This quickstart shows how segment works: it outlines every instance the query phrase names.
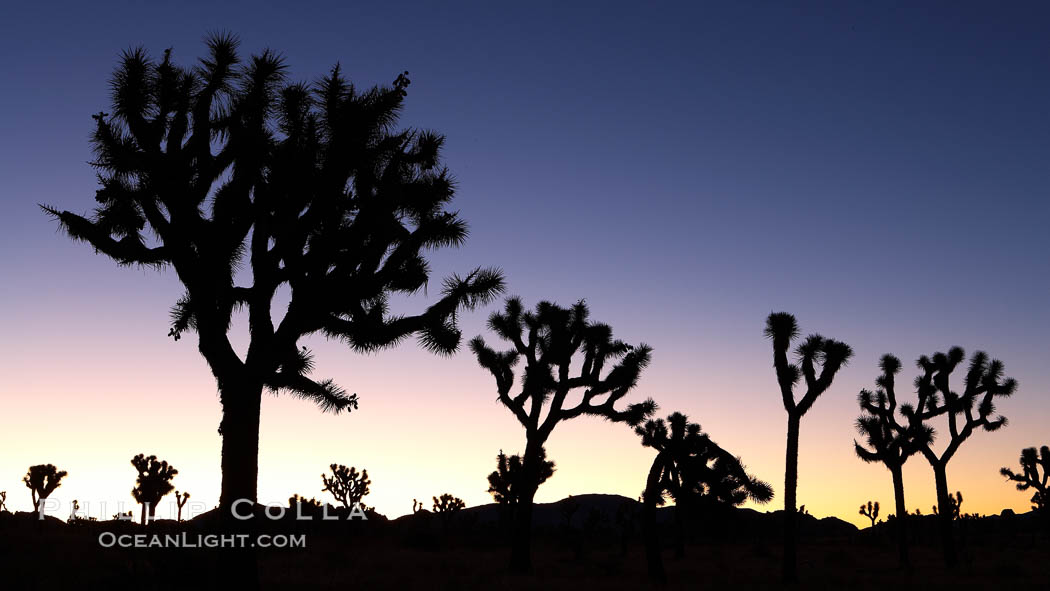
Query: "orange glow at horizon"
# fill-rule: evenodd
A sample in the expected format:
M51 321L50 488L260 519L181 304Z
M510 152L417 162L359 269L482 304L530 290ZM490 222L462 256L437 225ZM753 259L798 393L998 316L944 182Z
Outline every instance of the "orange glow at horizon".
M164 318L145 310L131 313L143 325L100 347L92 346L93 335L113 319L103 314L81 321L89 326L55 341L39 336L3 351L25 368L8 378L15 396L6 397L8 424L0 439L0 490L7 490L10 510L28 510L29 492L20 481L29 464L53 463L70 474L52 497L60 502L59 518L75 498L95 516L108 518L122 501L124 511L139 512L130 495L135 476L129 460L136 453L156 454L180 470L172 484L190 493L196 507L210 509L217 503L219 490L220 410L213 379L191 340L160 339ZM365 502L392 518L409 512L413 498L425 501L448 491L472 505L490 503L485 476L494 469L496 452L519 453L524 447L524 431L497 401L490 374L477 367L468 351L443 359L409 346L371 356L353 355L334 343L316 342L318 375L330 376L361 397L361 409L338 416L321 414L313 404L285 396L264 398L260 451L259 502L285 504L292 493L332 501L321 494L320 474L333 462L367 469L374 484ZM777 495L769 505L746 505L763 512L782 508L785 418L763 338L755 334L748 349L705 350L708 362L691 364L668 343L657 342L654 363L628 401L652 395L661 405L660 416L679 409L698 421L717 442L742 458L751 472L773 485ZM798 499L814 517L834 516L864 527L868 521L856 509L867 500L881 501L883 517L894 510L889 473L879 465L862 463L852 451L855 393L875 376L874 355L870 364L850 366L802 421ZM558 425L548 444L549 456L557 462L557 473L538 491L537 502L553 502L570 494L607 493L638 498L653 455L626 426L584 417ZM976 432L949 466L949 488L964 492L963 512L996 513L1006 508L1025 513L1029 499L998 475L999 466L1013 466L1021 448L1037 444L1039 416L1011 414L1011 407L1030 392L1023 378L1021 392L1000 406L1013 422L997 434ZM904 475L908 507L929 514L934 501L932 473L921 455L910 459ZM53 369L36 365L44 350L61 364ZM715 375L693 390L691 371ZM158 515L166 517L173 497L164 499ZM732 366L731 359L748 359L750 368Z

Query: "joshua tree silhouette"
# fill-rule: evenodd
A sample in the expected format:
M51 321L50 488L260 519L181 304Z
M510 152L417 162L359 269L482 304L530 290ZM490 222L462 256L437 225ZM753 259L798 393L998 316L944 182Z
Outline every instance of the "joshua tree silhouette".
M914 434L922 431L933 432L925 422L943 416L947 417L950 440L939 455L932 449L932 437L918 439L919 449L934 470L938 506L942 508L950 506L952 502L948 488L946 470L948 464L959 448L976 430L995 431L1006 424L1007 419L1001 415L995 416L995 398L1009 396L1017 390L1017 381L1012 378L1004 378L1004 366L1001 361L990 359L986 353L979 351L972 356L964 381L964 390L960 395L950 388L950 375L966 356L961 347L952 347L947 354L938 351L931 357L923 356L918 359L917 364L922 373L915 381L918 399L916 405L901 404L901 414L908 419L908 427ZM938 515L938 526L946 565L955 566L958 560L952 529L953 511L942 511Z
M176 339L189 330L197 332L199 349L217 380L222 407L222 480L220 506L226 516L235 499L257 500L259 421L262 390L281 391L316 402L324 412L356 408L358 400L330 381L309 378L313 365L310 351L297 345L300 338L317 333L342 341L355 351L368 352L392 346L415 334L424 348L445 354L457 350L461 337L456 312L487 302L502 291L503 277L497 269L480 269L446 279L439 299L418 315L390 315L388 297L418 293L428 282L430 271L424 251L461 245L468 234L465 222L446 207L454 193L453 179L439 161L444 137L430 131L394 130L409 82L405 72L390 86L361 91L345 81L338 66L315 85L286 83L286 65L269 49L241 64L234 36L219 35L208 38L208 56L192 69L175 65L168 50L158 63L140 49L125 51L112 78L112 114L97 113L93 141L100 184L95 212L87 217L42 206L73 239L85 241L120 264L173 269L186 290L173 308L170 336ZM227 337L235 310L245 309L251 340L242 359ZM290 302L275 326L272 296L282 286L290 288ZM251 284L241 286L234 280L250 272Z
M489 486L488 491L497 503L506 507L508 516L512 520L519 501L520 492L525 486L522 480L523 476L522 458L518 455L507 457L501 449L497 457L497 470L489 474L488 478ZM555 470L555 462L547 460L545 448L541 447L540 452L539 471L537 475L538 481L537 486L551 477Z
M864 436L869 449L854 440L855 453L865 462L882 462L891 473L894 491L896 517L894 526L898 544L899 562L902 568L910 568L906 529L907 517L903 480L903 466L908 458L919 451L921 442L930 443L933 438L933 429L925 426L914 430L902 427L895 417L898 405L895 387L895 376L901 371L901 362L897 357L887 354L880 359L881 376L876 378L877 389L874 393L866 389L861 390L857 400L863 413L856 421L857 430Z
M768 484L748 475L740 460L711 441L697 423L689 423L686 415L676 412L667 417L666 423L663 419L650 420L635 429L644 446L658 450L650 469L643 494L643 523L649 576L660 583L666 581L656 526L656 508L664 503L665 496L669 496L676 501L676 514L687 506L702 502L708 502L738 505L749 498L763 504L773 498L772 488Z
M61 484L61 480L67 475L67 471L60 471L52 464L31 466L23 480L26 487L30 489L34 509L41 519L43 515L43 508L41 502L52 494Z
M444 493L439 497L433 497L433 512L441 514L450 514L455 513L466 507L463 500L448 493Z
M169 465L166 461L159 461L155 455L147 457L143 454L139 454L130 461L138 472L135 488L131 491L135 501L141 504L141 522L143 526L149 521L153 521L157 505L161 499L172 491L174 487L170 482L178 472L174 467Z
M417 514L422 512L426 512L426 510L423 502L413 498L413 514Z
M6 495L7 495L6 491L0 491L0 512L2 512L6 511Z
M182 521L182 514L183 508L190 497L190 493L186 492L183 493L177 490L176 491L177 519L178 523Z
M796 498L799 430L801 420L819 396L829 388L840 368L848 362L853 352L848 344L812 333L795 349L799 364L788 363L788 349L799 334L798 325L794 316L783 311L768 315L764 334L773 342L774 364L784 406L788 414L785 479L784 544L782 575L785 582L797 582ZM793 390L801 378L805 379L806 393L797 403ZM817 371L818 364L820 368L819 377Z
M960 519L961 513L961 506L963 502L963 498L960 491L957 491L954 498L950 493L947 497L947 502L940 507L948 506L948 510L946 514L949 521ZM938 505L933 505L932 510L934 515L940 515L938 509Z
M1020 491L1025 491L1031 488L1036 491L1031 499L1033 509L1045 514L1050 513L1050 492L1047 485L1050 478L1050 447L1042 445L1037 454L1036 447L1026 448L1022 450L1019 461L1022 469L1021 473L1014 473L1011 469L1004 467L1000 469L1000 474L1008 479L1017 483L1016 488ZM1043 472L1040 477L1040 468Z
M868 518L871 522L871 526L873 528L879 515L880 508L878 500L874 503L869 500L866 505L862 504L860 507L859 514Z
M324 486L321 492L328 492L346 508L356 505L369 493L369 486L371 482L365 469L358 474L355 467L348 468L343 465L332 464L329 466L333 474L329 477L323 474L321 475Z
M548 437L559 422L585 415L599 416L612 421L637 425L652 413L657 405L650 399L619 410L614 407L636 384L640 374L650 361L651 349L644 344L634 347L613 339L609 325L589 321L587 305L582 301L567 309L549 302L539 302L534 312L525 311L519 298L508 298L503 313L497 312L490 316L488 325L498 336L512 344L514 349L498 352L488 347L480 336L472 340L470 345L480 365L490 371L495 377L499 399L515 416L526 430L526 447L523 457L517 510L512 530L511 570L524 573L531 569L530 546L533 501L544 467L541 451ZM515 380L514 367L522 357L526 360L520 391L512 395ZM565 407L569 392L582 390L582 398L575 406ZM582 352L581 365L573 366L573 356ZM616 363L603 378L602 373L607 363Z

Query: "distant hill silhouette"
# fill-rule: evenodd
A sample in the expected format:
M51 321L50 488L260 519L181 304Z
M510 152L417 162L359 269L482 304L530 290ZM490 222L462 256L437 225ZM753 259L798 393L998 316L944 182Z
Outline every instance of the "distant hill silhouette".
M599 511L605 518L597 527L616 528L615 516L621 505L625 503L640 511L641 502L616 494L583 494L548 503L535 503L532 528L537 531L561 529L566 521L561 507L570 499L579 506L570 524L578 529L593 511ZM782 511L762 512L747 508L727 507L721 523L723 529L731 529L734 535L761 537L765 535L774 536L782 526ZM800 535L811 537L830 537L854 535L860 530L855 525L834 517L819 519L807 514L799 515ZM503 507L495 503L465 508L460 512L463 517L475 520L477 525L496 525L500 523ZM657 508L657 522L661 524L672 523L674 506ZM417 516L409 514L393 519L391 523L398 524L413 520Z

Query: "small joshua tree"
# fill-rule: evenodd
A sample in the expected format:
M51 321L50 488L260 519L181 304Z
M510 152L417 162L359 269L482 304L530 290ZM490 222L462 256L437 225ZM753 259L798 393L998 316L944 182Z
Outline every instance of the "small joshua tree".
M938 454L932 447L932 437L918 441L920 451L934 469L937 503L942 509L955 501L948 492L947 465L964 442L977 430L995 431L1006 425L1007 419L996 413L995 400L999 397L1008 397L1017 390L1017 380L1004 377L1004 364L979 350L972 356L965 376L963 392L957 393L951 386L949 377L966 356L961 347L952 347L947 354L938 351L931 357L923 356L918 359L917 364L922 373L915 381L918 400L914 406L907 404L901 405L901 413L908 421L906 428L915 433L931 429L926 422L946 416L949 438L943 450ZM958 560L952 528L954 511L940 510L937 521L945 564L950 567L956 565Z
M177 521L182 522L182 514L183 508L190 497L190 493L186 492L182 494L180 491L176 490Z
M444 493L439 497L433 497L433 504L432 509L433 513L440 516L443 526L447 530L460 511L465 508L465 504L463 500L448 493Z
M520 498L520 492L524 487L522 461L520 455L513 455L508 458L501 449L497 457L497 470L489 474L488 478L489 486L488 491L497 503L507 508L507 514L512 519ZM540 470L538 474L538 484L541 484L551 477L555 470L555 462L546 460L546 451L541 446L540 453Z
M139 454L130 461L138 472L135 488L131 491L135 501L141 504L141 524L145 525L148 521L153 521L157 506L161 499L172 491L174 487L170 482L178 472L174 467L169 465L166 461L159 461L155 455L147 457L143 454Z
M463 500L448 493L444 493L439 497L433 497L433 512L440 514L453 514L466 507Z
M963 498L960 491L957 491L954 497L950 493L947 497L947 502L940 507L948 506L948 510L946 514L948 521L957 520L962 516L961 509ZM941 515L938 508L938 505L934 505L932 508L934 515Z
M869 500L866 505L862 504L860 507L859 514L868 518L871 522L871 526L873 528L879 515L880 507L878 501L873 502Z
M0 512L2 512L6 511L6 495L7 495L6 491L0 491Z
M1032 488L1035 492L1031 500L1034 509L1045 515L1050 514L1050 490L1047 485L1050 478L1050 447L1042 445L1037 454L1036 447L1026 448L1022 450L1019 461L1022 470L1019 474L1006 467L1001 468L1000 474L1009 480L1016 482L1017 491L1026 491ZM1040 477L1040 468L1043 473Z
M792 343L799 335L799 328L794 316L785 312L769 314L764 333L773 342L774 364L784 406L788 414L784 502L784 548L782 568L783 581L790 583L797 581L796 498L798 474L798 444L801 419L812 406L816 399L830 387L836 374L852 356L852 349L845 343L816 334L809 335L794 351L799 363L791 364L788 360L788 352ZM800 400L795 400L794 387L804 378L806 391Z
M749 475L738 458L721 448L702 432L699 424L688 422L686 415L677 412L664 419L650 420L635 429L644 446L658 450L650 469L643 495L643 523L649 576L659 583L666 580L656 528L656 508L664 503L665 496L669 496L676 501L676 517L681 537L682 517L680 513L683 507L700 502L716 503L726 505L739 505L749 498L760 503L772 500L773 492L768 484Z
M331 477L321 474L324 487L321 492L328 492L346 508L359 504L363 497L369 493L369 486L371 482L367 474L367 470L363 470L358 475L356 468L332 463L330 467L332 473Z
M67 475L67 471L60 471L52 464L31 466L23 480L26 487L30 489L34 509L37 513L39 518L44 518L42 501L49 497L61 484L61 480Z
M425 507L423 502L413 498L413 514L418 514L426 511Z
M558 423L586 415L595 416L636 426L652 414L656 406L652 399L619 410L614 406L635 387L642 371L650 362L651 350L647 345L631 346L613 338L611 326L589 321L589 311L583 300L568 309L549 302L539 302L534 312L525 310L519 298L508 298L504 311L491 314L488 325L500 337L512 345L512 349L500 352L489 348L480 335L469 343L480 365L491 372L495 379L500 402L512 412L526 430L526 447L523 454L518 504L512 527L511 570L524 573L531 569L530 545L533 500L544 468L541 450ZM524 368L519 391L512 394L516 382L514 368L523 358ZM568 405L569 395L580 391L579 403Z

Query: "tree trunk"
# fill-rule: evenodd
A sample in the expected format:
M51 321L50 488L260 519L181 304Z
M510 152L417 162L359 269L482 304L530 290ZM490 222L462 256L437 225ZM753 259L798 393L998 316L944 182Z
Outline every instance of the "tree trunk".
M675 526L675 558L680 559L685 558L685 543L687 512L687 507L683 505L684 501L676 499L674 512Z
M535 494L538 488L537 477L539 473L539 463L540 451L544 442L535 437L527 443L522 462L522 480L524 485L518 500L518 505L512 518L512 548L510 564L510 570L515 573L522 574L531 572L531 521Z
M220 427L222 438L222 457L221 464L222 476L220 506L223 519L231 519L233 503L240 499L246 499L252 503L238 506L238 512L243 515L253 510L257 497L258 457L262 384L257 382L245 380L235 382L222 392L223 417Z
M946 476L946 466L942 464L934 465L937 500L939 512L938 517L938 527L941 539L943 555L946 566L951 567L955 566L958 562L952 529L953 512L951 508Z
M896 466L890 468L892 475L895 501L896 523L896 534L898 545L900 567L907 570L911 568L908 550L907 535L907 529L906 525L909 518L906 507L905 501L902 470L902 466Z
M795 413L789 412L785 463L784 547L782 567L782 578L785 583L793 583L797 581L797 566L796 501L798 449L799 430L801 417Z
M144 526L146 523L147 512L146 507L146 503L142 503L140 506L140 524Z
M657 503L661 493L659 482L662 471L662 457L658 455L651 468L647 480L646 488L643 494L643 532L648 573L651 580L657 583L665 583L667 578L663 563L656 520Z
M528 573L531 569L531 520L536 486L523 490L512 519L512 548L510 566L512 572L520 574Z
M234 503L243 498L250 502L237 505L237 515L253 515L257 498L258 458L262 382L244 379L242 375L239 379L221 381L226 387L221 388L223 418L220 427L222 438L222 456L221 463L222 477L220 503L220 527L223 533L247 536L248 543L247 547L237 547L226 553L224 562L218 573L218 584L219 588L251 591L259 588L258 569L258 558L254 546L258 517L245 520L235 519L233 512Z

